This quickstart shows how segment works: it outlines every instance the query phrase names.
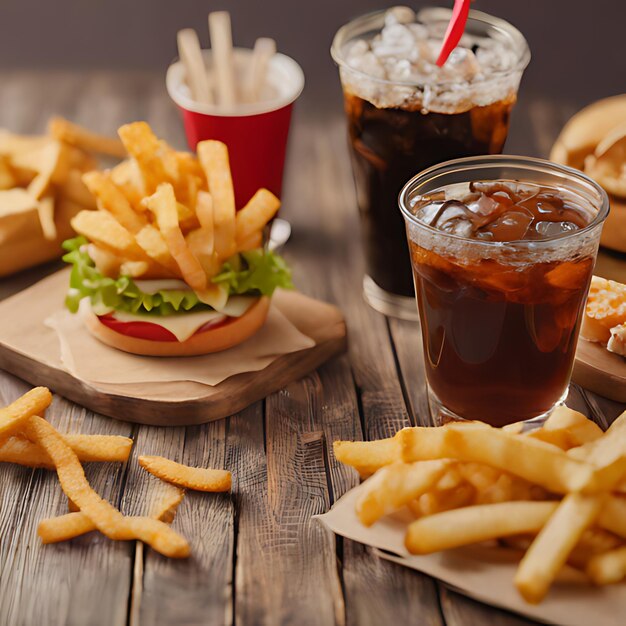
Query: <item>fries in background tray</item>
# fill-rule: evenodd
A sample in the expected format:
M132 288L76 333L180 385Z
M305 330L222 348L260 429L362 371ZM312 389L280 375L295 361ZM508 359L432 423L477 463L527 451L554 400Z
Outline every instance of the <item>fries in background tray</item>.
M565 566L584 571L590 581L599 585L619 582L626 577L626 411L613 423L606 433L583 415L566 407L558 407L540 429L524 432L520 423L499 430L478 422L453 422L437 428L405 428L389 439L367 442L335 441L334 449L337 460L357 469L362 476L373 474L364 484L357 504L357 515L364 525L370 526L385 516L406 508L417 518L407 527L405 545L412 554L425 554L482 542L500 542L523 552L514 582L524 599L532 604L540 602Z
M61 486L69 501L70 513L61 516L42 520L39 524L38 533L43 543L52 543L69 540L91 531L98 530L113 540L141 540L165 556L179 558L190 556L190 548L187 540L169 527L184 496L184 491L177 484L204 491L230 491L231 475L228 471L187 467L161 457L140 457L140 463L157 476L164 480L157 480L155 501L148 516L126 516L100 497L90 486L85 476L81 461L126 462L131 454L132 439L118 436L90 435L63 435L41 417L53 399L46 387L36 387L0 411L0 462L9 462L31 467L38 467L56 470Z
M61 252L60 243L73 233L70 223L71 218L83 209L96 209L95 201L81 179L82 175L97 166L96 155L119 156L124 147L119 140L95 134L61 118L54 118L49 122L48 135L36 136L17 135L0 129L0 277L60 256Z

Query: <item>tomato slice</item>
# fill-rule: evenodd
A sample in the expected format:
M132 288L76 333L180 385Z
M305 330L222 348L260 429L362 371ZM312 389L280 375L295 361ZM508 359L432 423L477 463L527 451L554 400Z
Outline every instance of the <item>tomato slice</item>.
M136 321L128 322L117 320L111 313L103 316L98 316L99 321L104 325L121 334L127 336L154 341L176 342L178 340L176 336L168 330L158 324L150 322ZM193 335L225 325L236 318L227 317L217 322L207 322L196 331Z

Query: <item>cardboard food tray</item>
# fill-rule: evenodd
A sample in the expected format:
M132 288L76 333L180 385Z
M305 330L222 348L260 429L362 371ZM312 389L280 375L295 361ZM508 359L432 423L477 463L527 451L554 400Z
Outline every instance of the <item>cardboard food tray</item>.
M309 373L333 356L346 350L346 329L342 313L335 307L295 292L279 292L274 299L276 307L297 329L315 342L313 347L280 356L262 370L234 375L213 386L188 381L124 384L95 383L78 379L66 370L61 361L59 340L55 331L44 324L44 320L62 307L69 274L67 269L56 273L0 303L0 367L34 385L44 385L67 398L92 410L121 420L154 425L186 425L206 423L232 414Z

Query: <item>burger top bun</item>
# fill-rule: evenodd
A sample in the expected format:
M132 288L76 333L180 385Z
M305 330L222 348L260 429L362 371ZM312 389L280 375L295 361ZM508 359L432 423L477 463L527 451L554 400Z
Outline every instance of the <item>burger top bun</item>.
M626 93L598 101L581 110L570 119L561 132L550 153L550 160L582 170L604 187L610 198L611 210L603 229L601 239L602 246L626 253Z

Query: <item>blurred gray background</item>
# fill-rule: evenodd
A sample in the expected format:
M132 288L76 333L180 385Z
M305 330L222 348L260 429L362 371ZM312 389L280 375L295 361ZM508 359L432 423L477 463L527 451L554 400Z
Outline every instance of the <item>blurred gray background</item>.
M115 68L164 70L175 54L175 34L178 29L190 26L198 29L202 43L208 42L206 15L209 10L224 9L232 11L235 45L250 46L259 35L275 37L280 49L300 62L307 76L307 85L304 102L340 107L338 80L328 52L332 36L338 27L356 15L395 4L381 0L242 0L202 2L198 0L0 0L0 68ZM626 1L616 0L475 0L474 7L507 19L519 28L528 39L534 57L523 81L524 93L563 99L579 107L597 98L626 91ZM408 2L413 7L432 5L452 6L453 0L434 0L430 2Z
M342 105L338 75L328 52L336 28L358 15L397 4L380 0L224 0L206 2L197 0L0 0L0 103L15 98L11 93L3 93L2 77L24 70L49 70L54 92L40 107L41 120L32 127L15 129L30 132L42 130L47 116L55 112L55 98L68 98L62 83L55 82L56 70L76 70L78 79L96 70L128 71L135 92L145 88L140 76L149 74L157 79L149 83L157 86L170 61L176 56L176 31L183 27L195 27L204 46L208 43L207 12L224 8L231 11L235 45L250 47L258 35L276 38L279 50L296 58L306 73L306 88L296 110L296 116L339 116ZM584 105L605 96L626 92L626 1L620 0L475 0L473 7L507 19L520 29L528 40L533 57L523 79L505 151L546 156L563 121ZM452 7L454 0L409 1L414 8L436 4ZM149 111L133 110L122 116L151 118ZM107 108L118 106L114 93L106 94ZM82 108L90 105L81 99L79 90L71 94ZM115 129L104 119L98 129L113 132ZM163 82L163 102L167 102Z

